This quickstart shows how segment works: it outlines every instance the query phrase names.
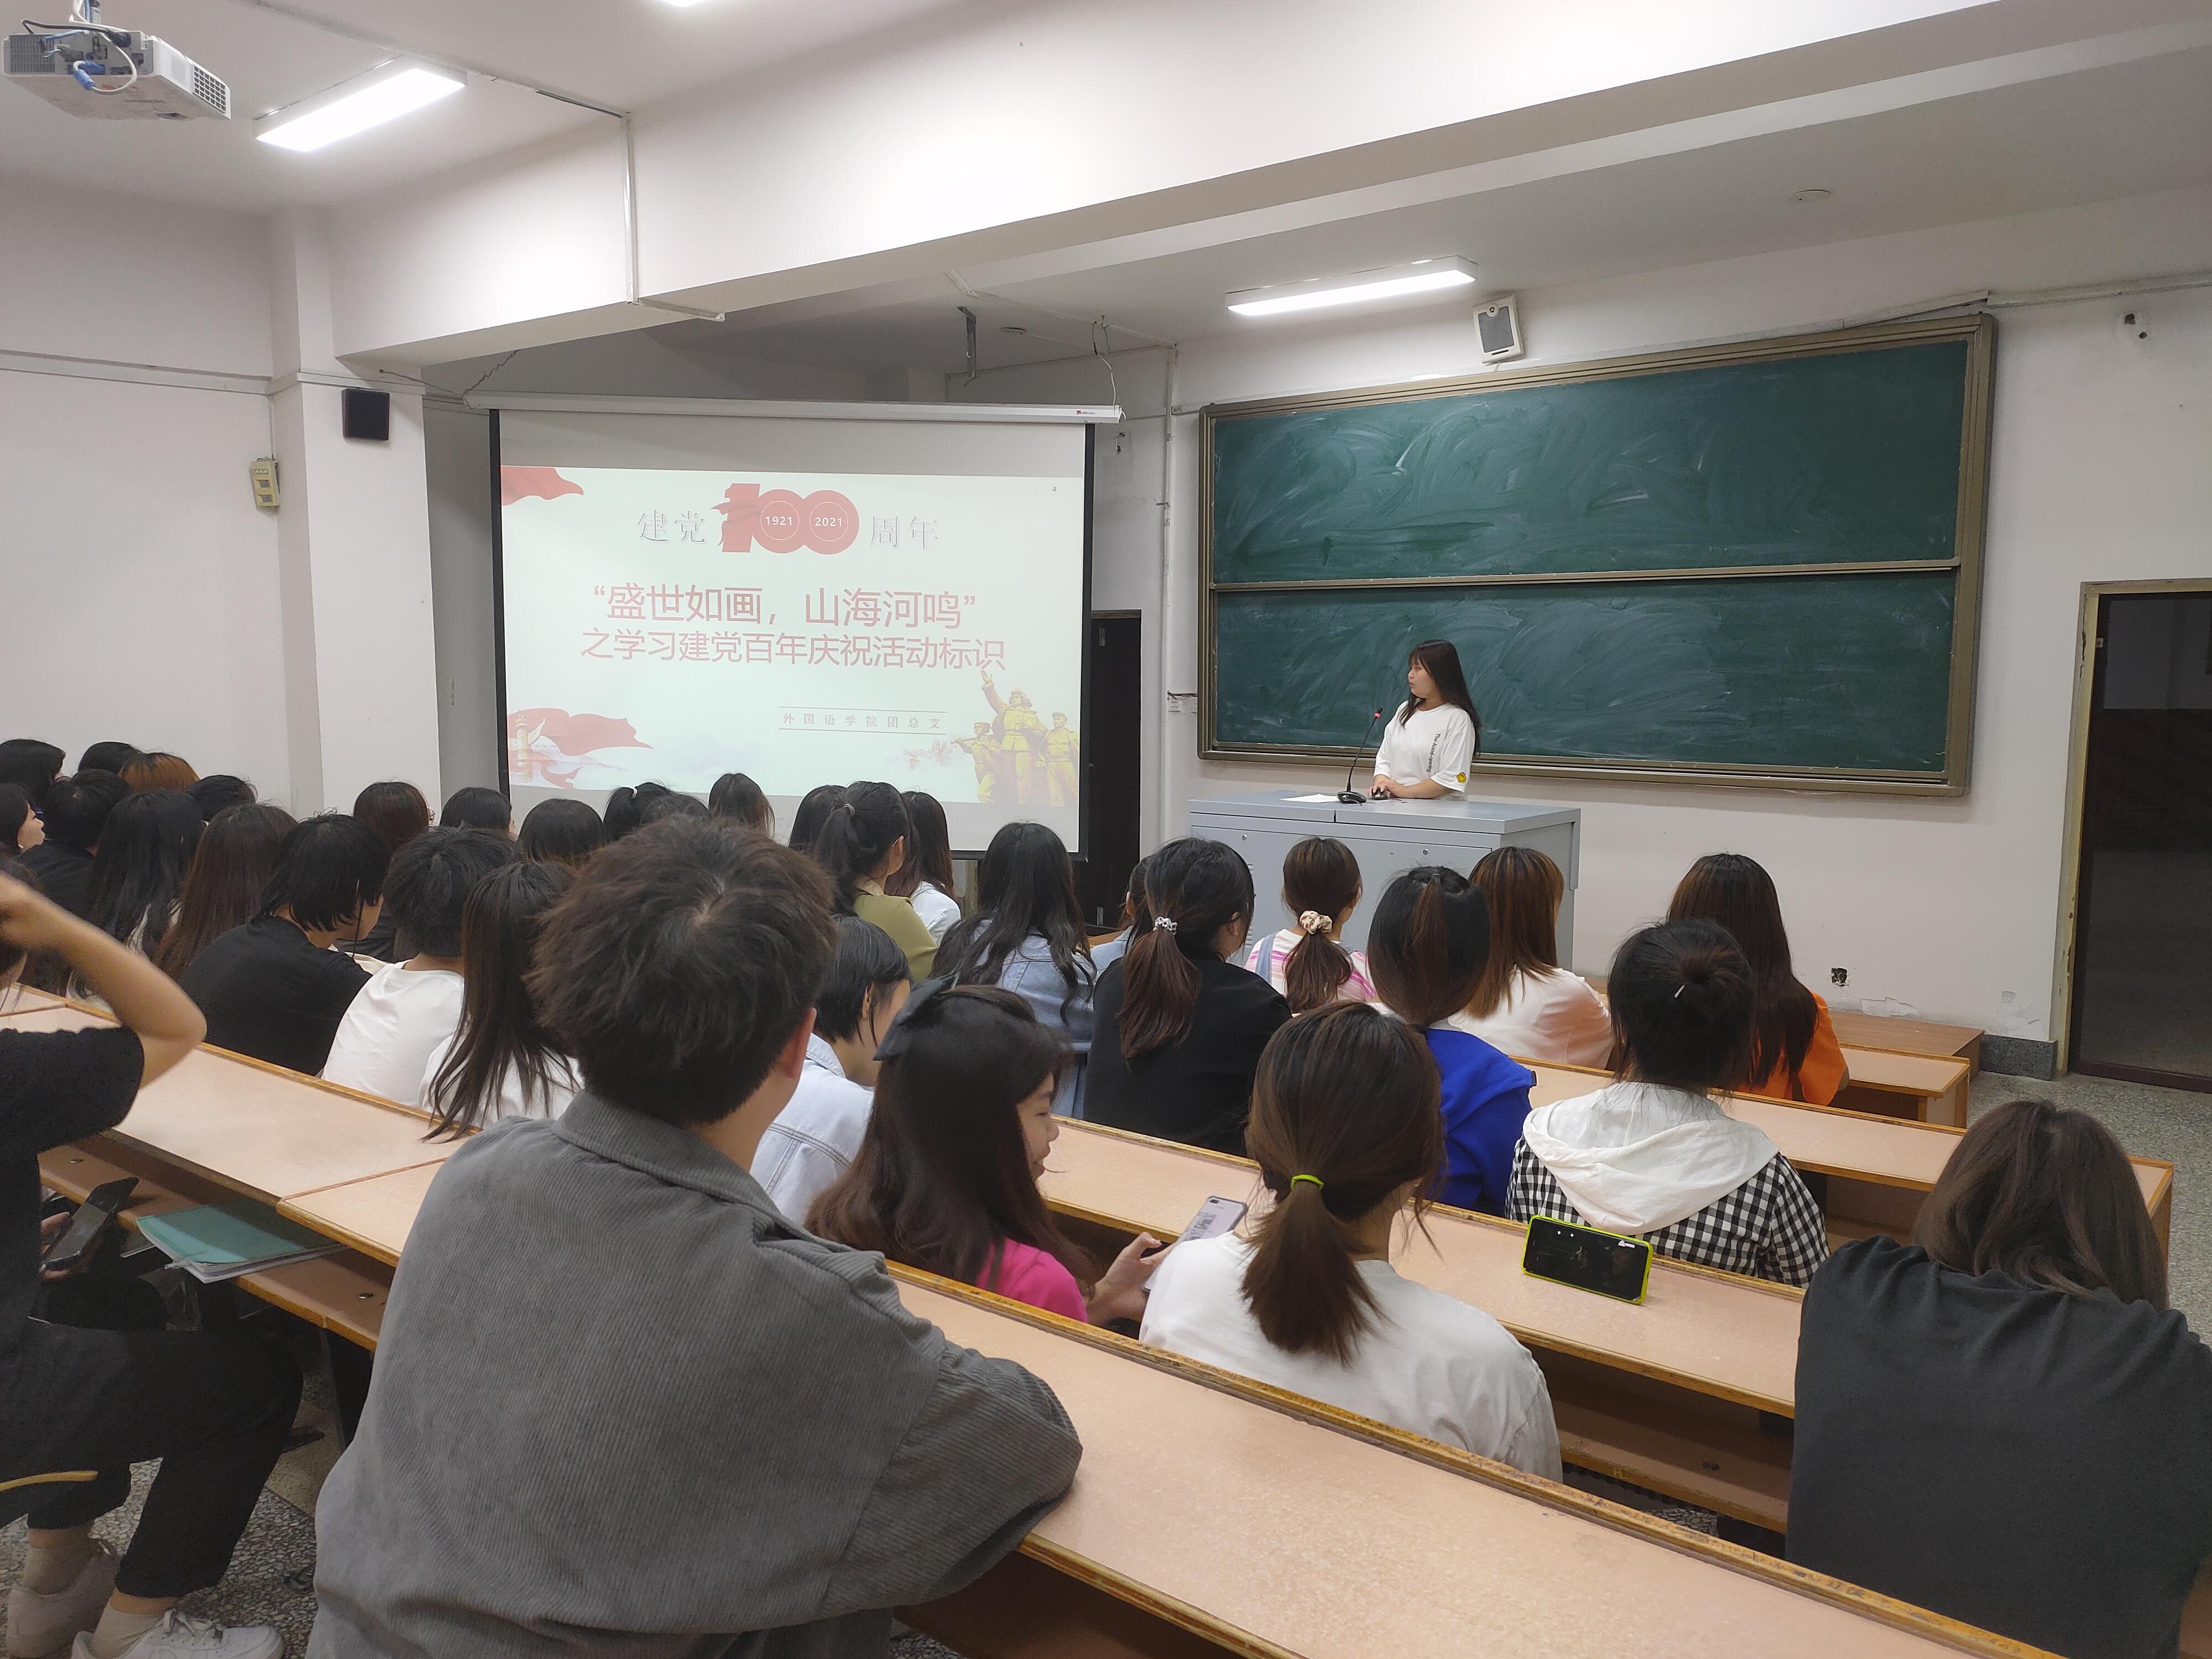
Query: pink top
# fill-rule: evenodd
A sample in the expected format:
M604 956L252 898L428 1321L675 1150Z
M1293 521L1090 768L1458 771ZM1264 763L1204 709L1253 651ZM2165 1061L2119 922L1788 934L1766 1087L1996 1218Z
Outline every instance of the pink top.
M1008 1240L1004 1243L1002 1256L994 1282L984 1282L979 1287L1080 1322L1088 1322L1088 1310L1078 1284L1069 1268L1048 1253L1027 1244Z
M1304 935L1296 929L1284 929L1258 942L1249 952L1246 964L1249 972L1267 978L1277 991L1286 994L1285 964L1289 956ZM1351 975L1337 991L1337 1000L1371 1002L1376 1000L1365 953L1350 950Z

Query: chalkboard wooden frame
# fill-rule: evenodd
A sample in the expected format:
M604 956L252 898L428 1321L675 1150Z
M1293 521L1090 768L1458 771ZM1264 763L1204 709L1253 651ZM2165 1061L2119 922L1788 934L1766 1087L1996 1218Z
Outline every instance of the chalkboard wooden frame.
M1912 795L1963 795L1969 784L1996 337L1995 318L1978 313L1677 349L1630 357L1292 397L1207 405L1200 410L1200 755L1203 759L1257 763L1341 763L1372 750L1338 745L1288 746L1224 742L1218 732L1218 599L1224 594L1442 588L1470 590L1566 582L1585 585L1955 572L1943 769L1920 772L1717 763L1689 764L1629 758L1483 756L1475 769L1496 774ZM1255 416L1659 374L1686 369L1835 355L1960 340L1967 344L1954 556L1948 559L1613 571L1222 582L1215 574L1213 477L1219 424Z

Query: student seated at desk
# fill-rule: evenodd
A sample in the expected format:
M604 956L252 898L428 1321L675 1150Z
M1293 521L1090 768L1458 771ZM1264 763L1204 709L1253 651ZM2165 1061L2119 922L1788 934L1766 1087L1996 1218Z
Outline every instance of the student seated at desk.
M1717 924L1735 939L1750 965L1754 988L1754 1047L1741 1092L1819 1105L1830 1104L1848 1080L1847 1066L1825 1000L1796 979L1776 886L1763 867L1745 855L1725 854L1704 856L1686 872L1670 902L1668 921L1705 920Z
M556 797L538 803L525 817L516 840L521 856L528 860L556 863L572 870L579 868L607 839L601 816L586 801Z
M1255 944L1245 963L1248 971L1266 978L1287 1000L1294 1013L1310 1012L1339 1000L1368 1002L1376 996L1365 954L1342 946L1339 936L1362 893L1359 867L1349 847L1335 838L1315 836L1297 843L1284 858L1282 901L1296 923Z
M431 817L427 801L416 786L403 781L383 781L366 786L356 797L350 814L370 829L385 845L388 855L396 855L402 847L431 826ZM359 943L348 946L350 954L386 963L413 954L411 943L398 940L396 919L384 914Z
M557 1116L582 1086L572 1060L556 1047L539 1019L526 981L544 915L568 888L573 877L564 863L514 862L483 876L467 894L461 925L463 1002L458 1028L433 1048L422 1071L418 1103L438 1120L428 1138L455 1136L512 1117Z
M93 865L87 891L87 919L100 930L151 957L173 920L185 872L206 827L197 805L181 790L157 789L136 793L121 802L109 814Z
M356 940L376 926L387 860L384 845L370 830L352 817L328 812L299 823L286 836L254 919L214 939L193 960L179 983L206 1015L210 1043L313 1076L322 1070L337 1029L368 975L349 957L328 947L340 939Z
M1966 1132L1918 1213L1911 1247L1881 1237L1846 1243L1814 1277L1805 1298L1799 1348L1788 1548L1790 1560L2074 1659L2154 1659L2176 1653L2184 1605L2212 1547L2212 1353L2168 1303L2165 1261L2130 1164L2111 1132L2081 1111L2026 1099L1990 1109Z
M719 776L710 789L707 804L711 817L732 821L772 836L775 832L773 809L762 787L745 773L730 772Z
M907 791L901 795L909 819L909 836L902 864L884 883L886 893L908 897L921 918L940 946L948 932L962 920L962 906L955 895L956 879L947 822L942 804L927 792Z
M1415 1033L1389 1013L1364 1005L1342 1005L1300 1018L1270 1041L1256 1079L1248 1145L1275 1204L1238 1233L1174 1245L1153 1273L1143 1340L1555 1480L1562 1478L1559 1440L1546 1381L1530 1355L1486 1313L1401 1277L1389 1264L1394 1235L1410 1200L1418 1217L1444 1158L1437 1072Z
M1564 876L1552 859L1531 848L1510 846L1495 849L1477 864L1469 880L1486 898L1490 926L1490 954L1466 1008L1462 1027L1508 1054L1526 1060L1595 1067L1608 1066L1613 1043L1611 1021L1604 1003L1584 979L1559 966L1556 921L1565 890Z
M1071 860L1058 834L1041 823L1018 822L998 830L978 867L975 897L977 914L949 933L939 953L939 972L956 985L994 984L1023 996L1041 1024L1060 1036L1073 1051L1073 1063L1063 1076L1054 1110L1076 1118L1082 1117L1085 1073L1093 1036L1096 969L1091 956Z
M939 945L909 900L888 894L883 884L902 862L910 825L900 792L886 782L858 781L844 788L842 799L828 813L809 848L831 878L839 913L857 915L887 932L908 955L910 972L917 982L933 972Z
M360 989L340 1024L321 1073L325 1079L411 1107L420 1104L426 1065L433 1052L453 1037L461 1018L466 991L462 971L463 927L466 901L479 881L519 858L512 842L483 830L441 827L414 838L391 862L385 884L385 905L398 916L400 932L416 945L416 955L376 971Z
M1528 1114L1514 1160L1508 1215L1522 1223L1540 1214L1647 1239L1658 1255L1793 1285L1803 1285L1828 1255L1822 1215L1800 1176L1762 1129L1729 1117L1710 1096L1737 1087L1751 1054L1754 998L1750 967L1731 938L1711 921L1659 924L1629 937L1614 958L1608 990L1622 1060L1613 1084L1595 1093L1538 1108Z
M1088 1121L1242 1156L1253 1074L1269 1037L1292 1018L1289 1004L1269 985L1233 962L1246 943L1255 899L1249 867L1234 849L1216 842L1184 838L1161 847L1147 862L1144 883L1152 917L1121 959L1103 973L1094 997L1096 1040L1086 1086L1085 1115Z
M816 1197L846 1171L860 1150L870 1117L879 1045L910 994L911 983L905 955L883 930L856 917L840 916L836 953L815 1000L815 1022L800 1078L790 1102L767 1130L750 1169L764 1190L787 1216L803 1223Z
M915 994L880 1047L874 1107L853 1165L811 1206L808 1225L818 1235L1074 1319L1097 1323L1141 1316L1154 1239L1140 1234L1092 1285L1087 1260L1063 1237L1036 1184L1060 1129L1052 1101L1069 1060L1065 1046L1017 994L994 987L954 988L935 980Z
M596 856L549 915L530 983L550 1030L577 1059L588 1086L558 1120L507 1121L462 1145L441 1168L416 1218L386 1311L366 1414L318 1503L317 1613L308 1659L376 1659L398 1654L562 1659L588 1651L639 1658L855 1659L884 1653L893 1607L952 1593L1007 1554L1072 1484L1081 1446L1051 1390L1014 1364L969 1352L908 1313L878 1260L805 1235L772 1205L746 1167L802 1072L813 997L834 946L828 882L804 857L734 824L678 819L635 831Z
M58 780L48 787L42 811L44 840L21 852L21 860L46 896L74 915L85 916L94 852L111 811L132 793L118 775L90 769Z
M845 786L827 784L815 787L804 796L794 811L787 842L793 849L813 855L820 832L830 812L844 801Z
M1462 1012L1482 974L1489 954L1488 910L1483 896L1453 870L1423 866L1397 877L1380 901L1370 933L1370 961L1382 1005L1420 1031L1440 1073L1446 1148L1441 1180L1431 1196L1439 1201L1496 1216L1506 1213L1507 1189L1535 1074L1469 1030Z
M124 1121L139 1091L190 1054L205 1025L185 993L141 956L0 875L0 989L12 982L27 951L52 951L114 1011L120 1027L63 1032L0 1032L0 1523L28 1516L27 1555L8 1601L6 1651L24 1656L74 1652L77 1658L276 1659L283 1643L267 1627L221 1632L173 1611L179 1598L218 1582L292 1427L302 1382L297 1364L278 1347L232 1334L81 1328L31 1316L40 1285L40 1153L113 1128ZM90 1528L129 1498L131 1463L155 1460L161 1465L122 1559Z
M218 774L204 777L191 784L185 792L198 808L204 820L210 823L220 812L235 805L256 804L258 794L251 781L234 775Z
M13 860L18 854L39 844L44 839L44 826L26 791L19 785L0 781L0 860Z
M198 954L216 937L251 920L257 914L261 895L273 872L283 841L297 823L289 811L270 804L255 803L227 809L209 823L191 857L178 897L175 918L163 935L152 957L163 970L179 981Z
M33 738L9 738L0 741L0 784L20 787L34 810L43 807L47 790L59 775L66 757L65 751L52 744Z
M1152 919L1145 888L1146 873L1151 861L1149 857L1139 859L1131 868L1126 888L1121 930L1108 941L1092 947L1093 965L1101 978L1111 964L1122 959L1133 942L1151 927Z
M480 786L466 786L454 791L445 801L439 817L440 828L475 830L511 839L514 833L511 805L498 789Z

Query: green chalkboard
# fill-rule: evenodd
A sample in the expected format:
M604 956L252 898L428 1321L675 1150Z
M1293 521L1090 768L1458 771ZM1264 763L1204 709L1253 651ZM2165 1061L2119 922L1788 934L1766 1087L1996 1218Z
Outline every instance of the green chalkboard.
M1334 757L1359 742L1376 702L1395 707L1407 646L1431 636L1456 642L1486 723L1486 766L1806 787L1955 792L1966 787L1993 323L1974 317L1691 351L1624 362L1206 410L1205 752L1219 759Z

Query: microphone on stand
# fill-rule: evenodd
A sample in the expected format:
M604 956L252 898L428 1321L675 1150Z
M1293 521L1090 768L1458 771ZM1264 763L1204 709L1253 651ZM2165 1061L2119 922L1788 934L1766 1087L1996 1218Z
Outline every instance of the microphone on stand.
M1357 754L1348 765L1344 789L1337 796L1340 803L1349 805L1366 804L1370 798L1367 794L1353 790L1352 784L1353 772L1358 763L1360 757ZM1382 718L1382 710L1378 708L1371 714L1370 726L1360 746L1364 753L1368 743L1371 741L1376 723Z

